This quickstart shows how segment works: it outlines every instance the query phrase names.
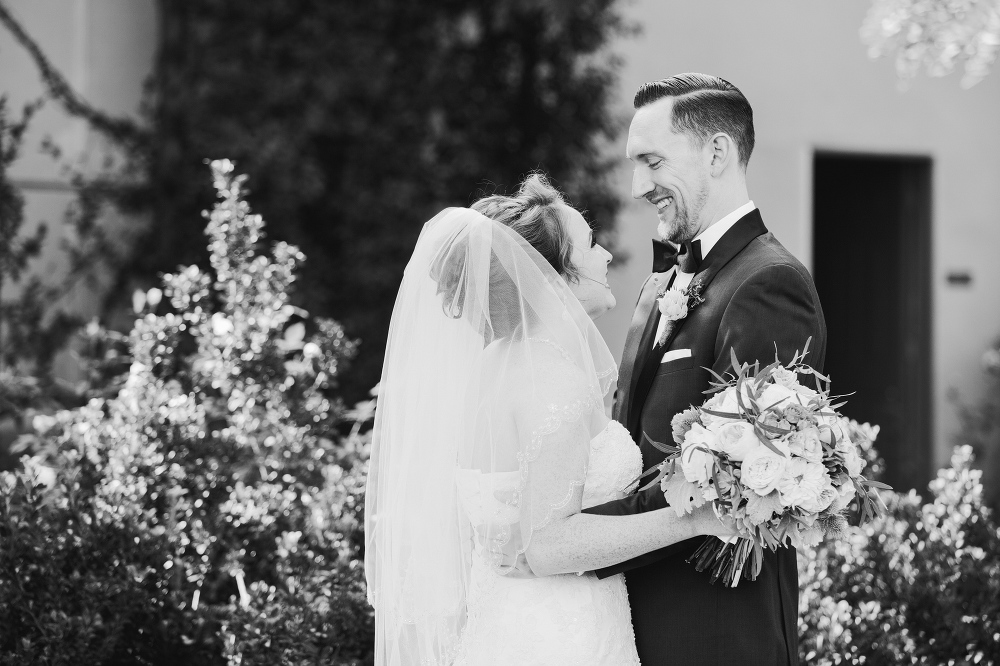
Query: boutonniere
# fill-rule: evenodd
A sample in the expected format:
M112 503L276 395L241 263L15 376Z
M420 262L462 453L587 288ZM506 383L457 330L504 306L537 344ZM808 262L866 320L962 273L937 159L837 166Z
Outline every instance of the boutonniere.
M661 315L667 322L656 341L657 345L661 346L665 344L679 321L687 317L690 311L705 301L701 294L703 287L700 279L695 278L685 289L669 289L663 288L658 294L657 303Z

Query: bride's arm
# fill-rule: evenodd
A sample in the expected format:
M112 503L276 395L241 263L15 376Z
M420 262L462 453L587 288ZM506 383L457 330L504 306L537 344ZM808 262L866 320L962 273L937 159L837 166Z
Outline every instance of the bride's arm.
M715 516L709 504L706 504L680 519L672 509L661 509L645 513L623 516L609 516L578 513L557 519L535 533L525 555L532 572L539 576L602 569L697 536L708 535L730 536L734 533Z
M583 493L583 487L572 482L578 478L581 459L585 471L590 438L583 419L572 423L563 423L559 429L547 436L535 459L528 466L528 477L524 495L529 516L544 516L544 520L526 533L522 525L522 533L528 540L525 557L532 572L539 576L594 570L610 566L700 535L729 535L734 533L715 517L709 504L680 519L672 509L661 509L632 515L612 516L580 513Z

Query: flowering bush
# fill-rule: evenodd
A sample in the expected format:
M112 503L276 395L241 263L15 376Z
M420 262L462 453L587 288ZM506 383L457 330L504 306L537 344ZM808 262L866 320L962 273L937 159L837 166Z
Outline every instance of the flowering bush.
M907 495L887 494L888 515L863 528L854 528L846 538L799 551L800 602L799 641L801 657L806 664L864 664L872 666L903 664L1000 664L1000 531L982 502L981 472L971 467L971 447L961 446L955 448L950 467L942 470L930 485L932 500L926 504L912 491Z
M347 412L333 395L336 376L355 349L335 321L312 319L289 302L288 293L302 255L296 248L276 242L269 256L258 252L264 221L250 213L231 163L217 160L211 165L220 200L207 221L212 273L191 266L163 278L164 290L153 289L135 304L141 312L129 339L130 365L115 395L93 399L81 409L34 415L21 470L0 477L0 664L270 664L357 664L371 661L372 619L363 590L361 517L367 441L361 426L371 415L371 404Z

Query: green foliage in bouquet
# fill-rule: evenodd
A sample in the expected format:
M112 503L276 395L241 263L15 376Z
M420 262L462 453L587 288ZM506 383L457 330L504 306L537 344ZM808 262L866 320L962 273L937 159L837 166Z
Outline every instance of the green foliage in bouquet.
M913 491L907 495L887 494L888 514L865 527L852 529L846 537L801 550L799 560L800 599L799 642L801 658L806 665L863 664L870 666L905 664L977 664L985 666L1000 664L1000 531L989 509L982 506L981 472L972 468L972 450L967 445L955 448L950 467L941 470L930 485L931 501L925 504Z
M164 289L149 291L129 340L130 366L115 396L94 399L80 409L33 417L32 455L23 457L23 469L0 476L0 664L359 664L371 661L372 620L363 588L361 518L367 443L361 426L371 415L370 403L347 412L333 394L336 377L355 349L334 321L311 318L290 303L288 293L303 255L292 246L276 242L268 255L259 251L264 221L249 212L242 186L229 161L211 163L220 200L208 218L211 272L192 266L163 278Z

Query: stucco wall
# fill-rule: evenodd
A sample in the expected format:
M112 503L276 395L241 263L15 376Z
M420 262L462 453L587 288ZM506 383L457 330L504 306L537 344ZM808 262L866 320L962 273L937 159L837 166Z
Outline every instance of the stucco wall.
M137 116L145 80L151 70L156 46L156 23L155 0L7 0L7 6L77 93L103 111L116 115ZM98 167L104 154L101 136L89 130L85 121L71 117L50 99L32 121L19 158L12 168L12 176L21 187L26 199L26 233L43 220L49 226L49 238L42 256L31 269L55 277L65 272L66 262L58 241L69 231L63 223L67 206L75 199L68 185L68 167L89 172ZM26 52L6 30L0 29L0 93L8 96L10 112L17 118L24 104L45 95L37 67ZM96 294L87 288L72 296L78 307L85 313L96 306ZM43 139L49 138L63 151L59 161L40 151Z

